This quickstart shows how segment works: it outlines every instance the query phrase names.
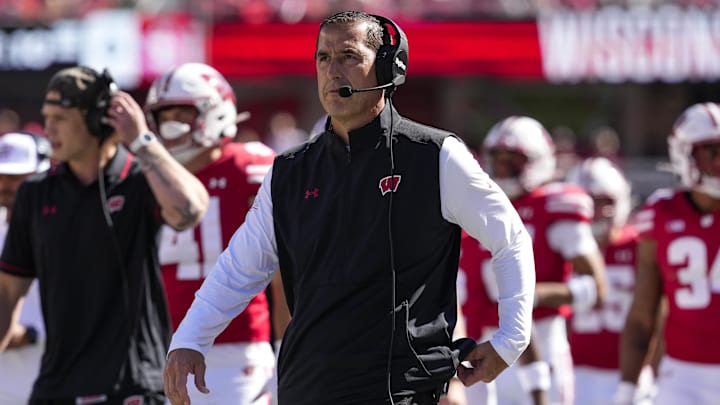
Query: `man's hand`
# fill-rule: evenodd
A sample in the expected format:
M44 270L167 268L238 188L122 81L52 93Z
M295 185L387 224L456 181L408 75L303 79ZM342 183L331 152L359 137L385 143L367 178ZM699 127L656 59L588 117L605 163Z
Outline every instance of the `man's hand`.
M504 370L509 366L504 361L497 353L488 341L476 345L475 349L463 360L470 363L473 368L468 368L461 364L458 368L457 373L458 377L465 386L470 386L479 381L487 383L492 381Z
M37 339L37 331L33 328L18 324L14 324L11 328L10 333L10 339L6 349L11 349L20 348L25 346L30 345L35 343Z
M143 110L130 94L122 91L117 91L113 96L107 112L107 117L105 117L105 122L113 127L120 136L122 142L128 145L138 136L143 133L149 131L145 118L145 114Z
M194 382L199 392L206 394L210 392L205 385L205 372L206 368L203 355L197 351L189 349L176 349L169 353L164 373L164 388L168 399L172 405L190 405L190 400L186 387L188 373L194 374Z

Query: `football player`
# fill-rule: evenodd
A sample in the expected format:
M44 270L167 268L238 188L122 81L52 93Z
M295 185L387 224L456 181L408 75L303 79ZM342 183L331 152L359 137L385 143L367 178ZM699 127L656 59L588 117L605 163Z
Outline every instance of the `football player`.
M237 228L241 225L258 189L274 158L272 150L260 142L237 143L232 142L237 130L238 116L233 89L224 77L215 69L205 64L187 63L176 68L155 80L149 91L145 105L148 121L173 156L200 179L210 195L209 208L200 225L193 229L177 232L166 226L163 230L159 253L174 330L183 318L198 289ZM216 340L206 359L206 385L210 392L201 394L190 379L188 391L193 404L243 404L268 403L275 358L270 342L271 328L269 309L266 295L262 293L252 299L243 313L236 317ZM287 312L281 288L272 287L273 307L278 314ZM275 333L281 336L283 331L279 330ZM273 283L279 283L279 277Z
M545 128L535 119L529 117L511 116L497 123L489 132L483 144L484 153L489 174L512 201L532 238L536 265L536 306L534 310L534 335L541 361L525 365L517 364L498 377L496 384L498 402L502 404L524 404L532 402L531 391L546 390L549 402L555 404L569 404L573 402L574 385L571 354L567 338L566 319L573 308L577 310L588 309L599 303L604 295L604 265L602 256L593 237L590 223L593 213L593 202L586 192L574 185L551 182L555 169L554 145ZM502 299L493 290L492 273L485 270L488 266L486 259L477 269L464 268L468 276L468 299L463 308L469 334L473 337L481 337L497 327L497 308L494 303ZM473 397L472 388L468 390L468 403L478 403Z
M637 231L626 223L631 210L631 185L618 167L605 157L586 159L570 171L567 180L584 188L593 198L595 211L591 226L596 240L605 257L607 282L607 293L602 306L574 313L570 325L570 341L575 373L575 404L611 404L619 379L619 348L620 336L631 302L636 277L635 254L637 243ZM652 388L652 372L648 367L647 372L648 378L644 379L644 397L650 397Z
M713 103L701 103L689 107L678 118L668 139L669 153L673 170L681 179L682 187L674 190L662 189L655 192L637 215L637 226L640 236L637 251L638 274L632 303L621 338L621 382L616 393L616 404L632 404L636 396L636 384L648 351L662 297L666 296L668 312L664 336L665 352L657 378L658 391L655 404L693 403L693 405L716 404L720 395L720 347L714 343L720 340L720 241L718 235L720 228L720 105Z

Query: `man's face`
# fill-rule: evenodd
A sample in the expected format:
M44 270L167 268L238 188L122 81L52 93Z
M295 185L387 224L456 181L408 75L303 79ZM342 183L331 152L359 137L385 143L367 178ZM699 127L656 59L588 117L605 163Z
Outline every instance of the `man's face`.
M598 242L605 243L608 241L611 228L612 228L616 212L616 201L608 196L596 195L593 196L594 208L595 210L591 226L593 234Z
M499 148L488 151L491 158L491 169L492 177L496 179L507 179L519 177L527 163L527 158L521 153L509 149Z
M716 142L712 143L708 143L699 145L694 147L692 154L698 168L702 174L714 177L720 177L720 142Z
M160 109L156 115L158 131L160 132L160 137L167 148L170 148L187 143L194 128L195 122L198 116L198 112L195 107L182 105L183 106L171 106ZM169 133L177 130L178 124L187 124L188 129L180 134ZM172 128L167 128L163 127L163 123L171 123Z
M0 174L0 206L11 208L17 191L22 181L29 177L32 173L26 174Z
M316 68L319 98L326 112L333 118L343 120L350 120L367 117L382 100L382 91L355 93L346 98L339 97L338 90L341 86L350 86L354 88L374 87L378 85L375 73L375 64L376 52L365 44L365 40L368 27L366 21L353 24L333 24L323 28L318 37L316 56Z
M90 133L85 123L84 113L77 108L66 108L58 105L45 103L42 108L42 114L44 118L46 135L52 146L52 158L59 161L66 161L77 160L81 158L91 150L87 146L88 144L97 143L97 138ZM54 91L49 91L46 96L47 100L60 100L60 94Z

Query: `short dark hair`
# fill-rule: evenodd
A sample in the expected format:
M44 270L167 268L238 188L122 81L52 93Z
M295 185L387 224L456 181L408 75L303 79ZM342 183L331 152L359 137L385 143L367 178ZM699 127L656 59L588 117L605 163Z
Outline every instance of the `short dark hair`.
M363 22L368 22L368 28L365 40L366 45L377 52L383 43L383 29L379 20L370 14L358 11L343 11L330 16L320 24L320 31L329 25L338 24L353 24Z

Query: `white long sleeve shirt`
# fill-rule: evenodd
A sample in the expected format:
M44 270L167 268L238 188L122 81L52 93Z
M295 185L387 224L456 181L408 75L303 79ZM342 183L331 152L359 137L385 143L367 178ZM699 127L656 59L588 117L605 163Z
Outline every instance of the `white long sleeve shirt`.
M454 137L446 137L440 151L439 169L440 195L443 218L449 222L459 225L493 253L492 264L498 283L500 326L490 343L506 363L513 364L529 343L534 295L535 277L532 242L517 213L505 195L482 169L464 145ZM174 335L169 350L188 348L206 354L216 337L246 306L250 299L266 287L279 267L278 254L273 222L273 204L271 194L272 169L264 180L245 222L237 231L196 295L193 303Z

